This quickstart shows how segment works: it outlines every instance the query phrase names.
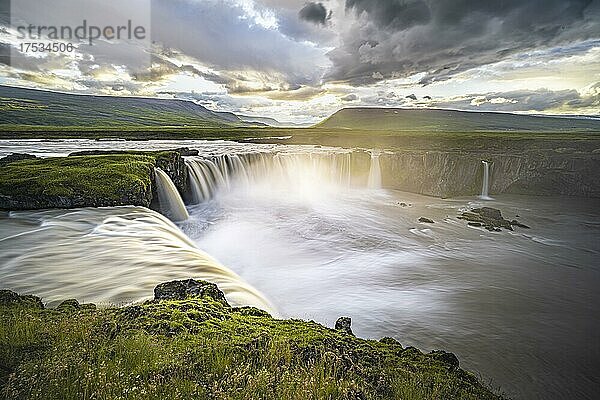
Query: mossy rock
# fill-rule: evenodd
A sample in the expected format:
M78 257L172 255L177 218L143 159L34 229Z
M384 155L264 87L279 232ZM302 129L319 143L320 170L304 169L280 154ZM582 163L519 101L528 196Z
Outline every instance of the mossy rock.
M20 307L31 308L44 309L44 305L39 297L31 295L20 295L12 291L8 290L0 290L0 306L7 307L16 306Z

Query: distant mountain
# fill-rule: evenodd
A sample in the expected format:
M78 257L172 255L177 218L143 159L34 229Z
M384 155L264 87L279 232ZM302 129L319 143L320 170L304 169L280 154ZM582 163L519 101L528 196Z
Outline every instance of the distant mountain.
M205 127L260 126L262 125L242 121L238 116L232 113L214 112L193 102L182 100L109 96L79 95L40 90L0 86L0 124L47 126L82 126L86 127L97 126L115 127L120 126L192 126Z
M433 109L371 108L345 108L337 112L317 125L318 128L367 130L454 132L531 131L544 132L583 131L600 133L600 119L529 115L489 112L479 112Z
M309 124L301 124L289 122L281 122L273 118L265 117L260 117L243 115L239 115L239 117L242 121L250 123L257 123L262 124L266 126L277 127L306 127L311 125Z

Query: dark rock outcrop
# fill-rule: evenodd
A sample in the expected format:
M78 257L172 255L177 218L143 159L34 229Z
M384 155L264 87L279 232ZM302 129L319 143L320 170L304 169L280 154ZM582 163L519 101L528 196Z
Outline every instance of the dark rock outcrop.
M181 151L187 154L194 151L187 149L184 150L178 149L172 151L161 153L161 155L157 157L155 166L162 170L170 177L180 194L184 195L188 189L188 177L187 168L180 152ZM194 152L197 156L197 151Z
M482 208L477 208L464 212L456 218L468 221L468 226L479 227L483 227L488 230L498 232L503 228L512 231L514 226L528 229L528 226L519 222L518 220L514 219L510 221L504 218L501 211L497 209L489 207L480 207Z
M379 340L379 342L380 342L388 345L400 347L398 348L402 349L402 346L400 342L399 342L395 339L391 337L384 337Z
M436 350L429 353L429 355L433 358L442 362L448 365L450 368L455 369L459 367L459 359L452 353L441 350Z
M198 297L203 298L208 297L227 306L229 306L224 294L217 286L216 284L205 281L201 281L192 279L186 279L188 280L173 281L162 283L155 287L154 292L154 300L158 301L165 300L184 300L190 298Z
M35 308L44 309L44 305L39 297L31 295L20 295L12 291L8 290L0 290L0 305L7 306L22 306L31 308Z
M420 217L418 220L419 222L424 223L434 223L434 221L428 218L424 217Z
M530 229L530 227L522 223L515 219L514 219L510 221L510 224L513 226L515 226L526 229Z
M80 303L75 299L67 299L60 303L56 308L57 311L64 311L69 312L79 310L81 307Z
M173 151L177 151L181 156L197 156L199 155L199 151L195 149L191 149L187 147L183 147L181 148L176 149Z
M56 308L57 311L69 312L73 312L83 310L96 310L96 305L92 303L80 303L75 299L67 299L60 303Z
M28 159L33 159L38 158L34 155L33 155L22 153L13 153L9 155L2 158L0 158L0 166L1 166L17 161Z
M155 167L160 167L171 179L184 199L188 186L188 174L182 154L197 154L197 151L184 148L172 151L154 152L100 151L84 151L72 153L69 157L38 158L28 155L12 155L1 159L0 166L0 209L9 210L44 209L55 208L106 207L130 205L148 207L159 211L157 188L155 182ZM26 162L16 164L20 159Z
M349 317L341 317L339 318L338 318L335 324L335 329L350 335L354 335L351 328L351 318Z

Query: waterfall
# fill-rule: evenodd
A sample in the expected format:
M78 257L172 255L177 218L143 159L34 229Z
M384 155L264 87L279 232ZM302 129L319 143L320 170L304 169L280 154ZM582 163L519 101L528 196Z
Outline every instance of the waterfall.
M168 175L159 168L155 168L155 179L157 188L159 207L162 214L174 221L183 221L189 218L189 215L182 199L174 184Z
M371 152L371 161L368 179L368 187L372 189L381 189L382 185L381 173L380 160L380 153L375 151Z
M305 193L305 194L322 190L326 187L349 187L351 183L352 171L351 152L324 152L318 153L300 152L263 153L233 154L227 154L209 157L189 157L185 160L190 180L190 189L193 204L197 204L211 199L220 191L229 190L233 188L249 190L261 184L267 190L285 189Z
M482 159L483 169L483 176L482 189L481 193L480 198L484 200L491 200L491 197L489 197L489 184L490 162L483 160Z
M192 278L210 281L217 284L233 306L255 306L276 315L276 311L259 291L248 284L234 272L198 248L194 241L163 215L144 207L125 207L85 208L74 210L57 209L40 211L28 211L16 213L10 217L0 215L0 281L2 285L27 293L35 293L43 296L44 300L54 305L67 298L74 297L87 302L119 304L151 299L153 287L162 282Z

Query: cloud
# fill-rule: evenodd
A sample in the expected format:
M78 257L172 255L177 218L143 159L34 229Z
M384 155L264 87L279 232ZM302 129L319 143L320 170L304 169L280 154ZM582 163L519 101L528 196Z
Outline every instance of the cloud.
M600 115L600 82L596 82L581 93L575 90L564 90L554 91L546 89L530 90L522 90L466 95L448 99L434 100L427 104L435 107L468 110L516 112L584 113Z
M344 102L349 102L359 100L358 96L355 94L349 94L341 98L341 100Z
M182 53L199 61L210 68L221 71L257 71L282 77L291 84L305 85L319 81L329 63L322 50L307 43L297 41L282 34L277 28L277 21L273 13L253 3L230 0L155 0L153 7L152 39L167 48L176 49ZM254 4L251 13L243 5L248 3Z
M317 24L325 25L328 19L331 15L327 11L326 7L321 3L312 2L308 2L299 12L299 17L304 20Z
M397 30L406 29L414 25L427 23L431 18L431 12L429 7L425 1L408 1L386 0L370 1L372 0L346 0L346 9L355 11L359 15L364 12L369 15L374 22L380 27Z
M421 72L426 72L420 83L425 84L447 79L459 73L478 66L490 64L519 53L524 53L537 49L585 40L596 37L600 31L600 0L514 0L492 1L470 0L382 0L378 1L358 0L345 0L347 18L351 18L340 33L341 44L328 54L334 65L328 75L329 79L359 85L393 77L405 77Z

